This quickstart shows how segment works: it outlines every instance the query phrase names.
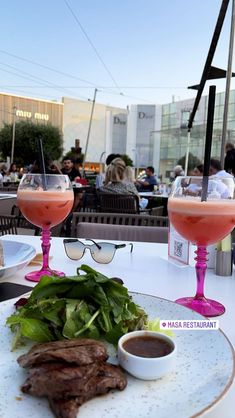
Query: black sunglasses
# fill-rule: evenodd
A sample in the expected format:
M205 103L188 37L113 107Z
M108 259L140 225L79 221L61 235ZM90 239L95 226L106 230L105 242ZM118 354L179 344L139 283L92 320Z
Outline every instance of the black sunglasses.
M116 244L104 242L100 242L98 243L91 239L87 239L94 243L90 245L87 245L77 239L64 239L63 242L65 249L66 254L70 259L74 260L78 260L82 258L84 254L86 249L89 249L92 257L96 262L106 264L111 262L114 256L117 249L123 248L129 245L131 246L131 254L133 250L133 243L127 244Z

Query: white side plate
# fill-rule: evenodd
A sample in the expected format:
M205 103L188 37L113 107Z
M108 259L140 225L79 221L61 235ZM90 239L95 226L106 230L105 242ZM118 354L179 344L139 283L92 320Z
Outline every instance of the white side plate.
M0 279L8 277L14 274L18 270L24 267L35 257L36 253L36 249L32 246L24 243L12 241L8 241L4 239L1 242L3 246L4 260L5 265L2 267L0 267Z

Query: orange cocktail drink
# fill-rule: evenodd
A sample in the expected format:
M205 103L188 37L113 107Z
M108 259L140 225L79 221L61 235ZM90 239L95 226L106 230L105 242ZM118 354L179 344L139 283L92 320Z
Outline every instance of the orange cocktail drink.
M43 275L50 275L63 277L64 273L60 271L49 268L49 259L51 228L61 223L70 213L72 209L74 200L74 194L68 175L50 174L37 174L27 173L22 178L17 193L17 201L19 208L23 215L28 221L42 229L41 235L42 245L43 262L41 270L28 273L25 277L29 280L34 281L39 281Z
M183 196L181 197L169 198L168 203L168 210L170 221L179 234L194 244L208 246L224 238L234 228L235 222L235 201L227 199L201 201L200 197L195 197Z
M233 229L235 225L235 210L234 187L234 180L232 176L205 176L201 177L187 176L178 176L174 182L168 202L168 211L170 222L178 233L187 240L197 245L196 254L195 258L196 262L195 266L197 281L196 294L192 297L182 297L175 301L180 304L196 311L202 315L212 317L220 315L225 312L225 307L219 302L205 297L204 290L204 283L208 257L207 246L218 242L228 235ZM229 253L232 250L228 249Z
M27 220L33 224L44 229L48 229L56 225L57 225L65 219L72 209L74 198L73 190L65 190L59 193L57 190L39 190L23 189L18 191L17 196L17 202L19 207L21 211L24 215Z

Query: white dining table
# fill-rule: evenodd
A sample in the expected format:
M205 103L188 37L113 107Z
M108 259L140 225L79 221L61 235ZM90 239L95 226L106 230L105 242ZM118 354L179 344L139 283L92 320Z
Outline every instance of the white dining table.
M150 192L145 191L147 192L142 192L140 191L139 193L140 197L151 198L164 198L168 199L169 195L166 193L152 192L148 191Z
M18 196L14 193L14 194L0 193L0 200L13 199L14 199Z
M184 296L190 296L194 294L196 282L194 267L191 265L180 265L168 259L168 244L149 243L135 242L132 254L129 246L116 251L113 261L108 264L98 264L92 258L88 250L80 261L71 261L65 254L63 243L63 238L53 237L51 241L51 256L50 267L61 270L67 275L75 275L77 267L83 264L87 264L91 267L110 277L119 277L124 281L124 285L131 291L156 296L173 301L178 298ZM206 296L219 301L225 305L226 311L222 316L218 317L220 329L224 332L235 348L235 272L230 276L226 277L216 276L213 269L208 269L205 284L205 292ZM233 383L221 399L210 409L199 416L210 418L234 418L235 394L235 383ZM35 247L37 252L41 252L41 242L39 237L32 236L8 235L0 239L18 241L27 243ZM35 266L29 265L16 273L15 275L6 279L7 282L22 284L34 287L35 283L26 281L24 277L27 272L37 269Z

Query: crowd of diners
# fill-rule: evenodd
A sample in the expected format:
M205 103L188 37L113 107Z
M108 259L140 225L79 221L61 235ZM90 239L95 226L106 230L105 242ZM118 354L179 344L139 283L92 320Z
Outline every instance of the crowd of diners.
M101 192L125 194L136 194L139 198L140 206L143 210L147 205L148 201L140 198L139 193L145 191L154 191L158 186L158 180L153 166L146 167L145 171L145 175L140 178L134 178L134 167L127 166L121 155L112 153L107 156L105 172L96 175L95 188ZM64 156L61 165L47 158L45 161L45 169L47 174L67 174L72 182L80 182L84 185L86 180L82 179L82 174L71 157ZM223 176L230 175L234 177L235 173L235 146L231 143L226 143L226 152L224 164L224 169L222 169L220 160L212 158L210 161L209 175ZM40 169L38 161L34 161L29 167L18 168L14 161L8 169L4 163L0 168L0 183L7 182L19 182L24 172L39 173ZM201 162L191 170L187 175L198 176L203 176L203 165ZM73 210L79 209L82 203L82 198L83 194L77 191L75 195L75 201ZM174 178L185 174L182 165L177 165L174 169Z

